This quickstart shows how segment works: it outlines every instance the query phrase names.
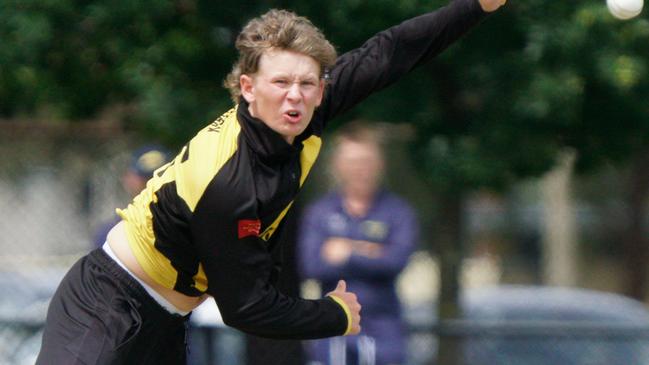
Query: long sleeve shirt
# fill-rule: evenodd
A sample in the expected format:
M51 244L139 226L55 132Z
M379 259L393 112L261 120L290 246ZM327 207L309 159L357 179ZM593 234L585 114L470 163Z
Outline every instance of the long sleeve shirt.
M400 312L400 305L395 288L395 281L405 266L417 243L419 232L419 225L413 210L405 201L385 190L375 196L368 212L362 217L351 216L344 208L342 196L336 192L325 196L308 207L303 217L299 238L299 267L304 277L317 279L321 284L324 291L333 290L338 279L347 280L348 290L356 293L363 308L364 318L381 315L399 316ZM382 253L375 258L353 252L346 261L334 265L323 258L322 249L326 241L334 236L357 241L367 241L380 245Z
M351 327L348 311L333 299L307 300L284 295L271 284L276 267L269 252L277 243L276 232L319 154L323 132L328 121L359 103L368 96L394 82L407 72L439 53L480 21L485 15L477 0L455 0L447 6L430 13L411 19L377 34L360 47L340 56L334 68L321 105L316 111L307 129L290 144L260 120L251 116L245 100L197 133L170 163L157 170L145 188L126 209L117 211L125 222L130 247L143 270L159 284L190 296L197 296L207 293L215 298L225 323L244 331L264 337L307 339L344 334Z

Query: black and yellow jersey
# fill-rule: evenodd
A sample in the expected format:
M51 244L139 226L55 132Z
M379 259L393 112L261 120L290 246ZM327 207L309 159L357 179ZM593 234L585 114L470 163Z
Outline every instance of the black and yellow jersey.
M484 14L476 0L456 0L448 6L413 19L379 33L359 48L341 56L332 70L323 101L306 130L290 144L259 120L250 115L245 101L225 113L203 129L183 147L173 160L156 171L143 190L126 209L117 211L125 222L129 244L142 268L159 284L190 296L197 296L207 293L215 298L225 322L244 331L263 336L278 338L316 338L342 334L349 330L348 313L332 298L308 300L284 296L273 287L271 278L275 265L269 252L276 243L276 232L310 171L321 149L323 132L327 121L352 107L372 93L385 87L413 68L440 52L479 21Z

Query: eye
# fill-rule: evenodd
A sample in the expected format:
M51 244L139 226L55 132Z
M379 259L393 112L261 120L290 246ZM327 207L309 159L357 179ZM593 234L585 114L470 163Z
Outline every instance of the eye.
M273 84L280 86L285 86L289 84L288 80L284 79L277 79L273 81Z
M316 82L312 80L303 80L305 81L301 81L300 84L301 86L307 88L311 88L316 86Z

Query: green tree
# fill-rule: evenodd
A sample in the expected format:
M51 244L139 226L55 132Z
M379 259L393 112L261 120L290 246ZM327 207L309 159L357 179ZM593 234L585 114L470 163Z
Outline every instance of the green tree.
M232 40L235 28L239 26L239 6L245 13L249 8L233 3L227 8L211 2L142 0L135 1L6 0L0 3L0 96L0 115L6 117L28 114L37 114L54 121L75 121L93 117L104 109L118 105L127 106L128 113L123 116L125 126L156 136L171 143L180 143L230 103L221 85L221 80L232 63L234 55Z
M458 271L463 252L462 204L466 194L479 188L504 189L522 178L541 176L552 168L566 148L577 152L577 172L587 173L609 163L620 164L630 159L639 160L649 141L649 123L647 63L649 54L646 45L649 25L646 16L625 22L612 18L603 1L589 0L565 2L530 1L516 2L512 0L500 13L489 18L477 29L434 61L418 70L397 85L374 96L347 116L413 123L417 138L412 145L412 157L430 187L439 197L432 204L438 207L435 245L441 260L442 281L439 307L441 319L457 317ZM334 29L334 40L343 51L357 45L375 30L446 3L442 1L420 3L413 0L395 8L394 4L350 2L331 6L339 10L329 17L319 18L326 28ZM628 293L640 298L645 282L646 249L638 238L638 214L633 214L636 229L626 245L632 287ZM442 344L439 363L452 363L444 352L453 346ZM646 189L635 188L631 201L642 202L637 195L646 196ZM364 16L372 20L366 23L354 22Z
M646 15L623 23L609 15L603 0L548 1L542 0L510 0L507 6L442 55L341 118L336 123L361 116L366 119L413 123L417 138L411 145L412 158L430 187L440 198L431 203L438 207L437 244L442 262L443 283L440 309L443 317L456 316L457 270L462 253L462 203L466 193L484 187L503 189L519 179L540 175L549 170L566 147L577 152L577 171L589 172L605 164L641 159L649 141L649 46L649 22ZM230 100L220 84L234 60L233 38L246 20L273 6L291 9L310 18L322 28L341 52L354 48L378 30L446 4L446 0L359 1L349 0L314 2L291 0L223 2L192 0L86 0L2 0L0 10L0 117L10 117L23 114L44 114L55 121L82 120L114 105L128 105L124 124L179 145L209 120L230 106ZM628 241L629 257L646 257L647 253L635 240Z

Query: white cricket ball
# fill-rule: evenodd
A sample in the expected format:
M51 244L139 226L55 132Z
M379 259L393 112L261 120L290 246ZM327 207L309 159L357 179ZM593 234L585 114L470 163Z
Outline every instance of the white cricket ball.
M607 0L607 6L611 14L617 18L624 20L632 18L640 14L642 10L643 6L643 0Z

